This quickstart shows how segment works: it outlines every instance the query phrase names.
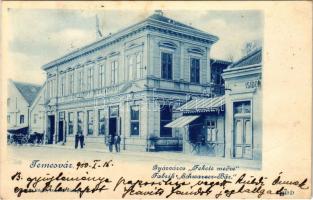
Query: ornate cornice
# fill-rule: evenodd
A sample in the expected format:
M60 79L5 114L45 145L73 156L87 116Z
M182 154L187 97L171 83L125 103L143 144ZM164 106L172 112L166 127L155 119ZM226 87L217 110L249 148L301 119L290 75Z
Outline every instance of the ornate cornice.
M95 42L85 46L67 54L60 58L53 61L42 66L42 69L46 70L52 67L64 64L80 57L96 52L121 41L127 38L147 30L155 32L159 32L165 34L183 38L196 41L202 43L210 45L216 42L218 38L209 34L205 34L204 32L196 31L188 28L176 27L174 23L171 27L168 24L150 19L148 19L132 26L114 34L110 35Z

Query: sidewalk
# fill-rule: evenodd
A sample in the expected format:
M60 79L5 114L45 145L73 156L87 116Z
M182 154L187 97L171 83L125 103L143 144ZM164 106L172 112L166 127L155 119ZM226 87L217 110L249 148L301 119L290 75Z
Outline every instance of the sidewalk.
M121 152L113 154L114 155L119 156L117 155L124 156L141 156L147 158L151 158L151 160L161 160L165 162L174 163L178 163L199 164L212 165L218 167L226 167L228 166L233 167L239 167L239 168L259 170L261 167L261 161L248 160L238 159L232 159L220 157L214 157L186 154L182 152L171 152L167 151L159 152L140 152L124 150L121 150ZM65 146L58 144L51 145L46 145L40 146L46 148L55 148L71 150L76 150L71 146ZM88 152L111 153L107 148L100 149L92 148L79 149L79 150Z

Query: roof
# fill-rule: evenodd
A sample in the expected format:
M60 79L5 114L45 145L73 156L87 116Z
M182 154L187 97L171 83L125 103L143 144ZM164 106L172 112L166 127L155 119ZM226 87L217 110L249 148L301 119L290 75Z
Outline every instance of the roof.
M35 99L41 88L41 85L39 85L28 83L19 82L13 81L14 84L19 91L28 103L30 105L32 104Z
M235 62L229 66L227 67L230 68L236 68L246 66L252 65L259 64L262 62L262 48L260 48L252 52Z
M201 30L197 29L193 27L177 21L170 18L166 17L162 14L159 14L155 13L148 17L148 19L151 19L159 21L166 23L172 24L178 26L185 28L187 28L207 34L207 33Z
M208 41L213 44L220 39L216 36L208 33L195 28L174 20L167 17L163 16L163 14L152 14L152 15L140 22L127 27L113 34L111 34L96 41L68 53L63 56L48 63L42 66L43 69L47 69L56 65L65 63L69 60L71 60L83 55L99 50L103 48L107 45L114 42L114 41L118 41L122 38L128 35L132 34L138 30L143 30L143 27L151 27L153 24L157 27L156 23L158 23L169 29L172 28L171 31L180 31L183 36L185 29L192 32L193 37L198 38L202 40ZM180 28L184 30L176 30Z
M232 62L224 60L216 59L212 58L211 60L210 58L211 65L214 64L219 64L228 66L228 65L232 64Z
M180 107L176 109L177 111L194 113L195 112L203 112L218 111L225 103L225 96L218 96L220 97L206 98L199 98L193 99Z

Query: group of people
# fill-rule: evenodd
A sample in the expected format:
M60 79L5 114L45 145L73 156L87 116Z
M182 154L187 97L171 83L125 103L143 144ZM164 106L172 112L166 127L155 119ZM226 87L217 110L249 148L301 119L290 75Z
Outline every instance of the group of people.
M118 152L120 152L120 147L121 139L120 135L115 135L109 134L108 139L109 151L112 152L113 152L113 146L115 147L115 151ZM85 143L84 142L84 136L82 132L78 132L75 136L75 150L76 148L77 150L79 143L81 148L84 148Z

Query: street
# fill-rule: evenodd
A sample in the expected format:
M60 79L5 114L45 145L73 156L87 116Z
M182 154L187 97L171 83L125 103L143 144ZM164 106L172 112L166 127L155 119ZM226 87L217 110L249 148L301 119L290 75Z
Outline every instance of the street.
M178 164L182 165L203 164L223 167L226 166L231 166L243 168L257 168L255 161L251 160L244 160L230 159L219 157L198 156L189 154L186 154L182 152L142 152L126 151L122 151L118 153L115 152L111 153L104 149L75 149L70 147L66 147L58 145L32 146L24 145L25 146L13 145L8 145L7 154L9 162L15 162L38 160L55 160L62 161L66 160L70 161L97 160L112 160L116 161L151 164Z

